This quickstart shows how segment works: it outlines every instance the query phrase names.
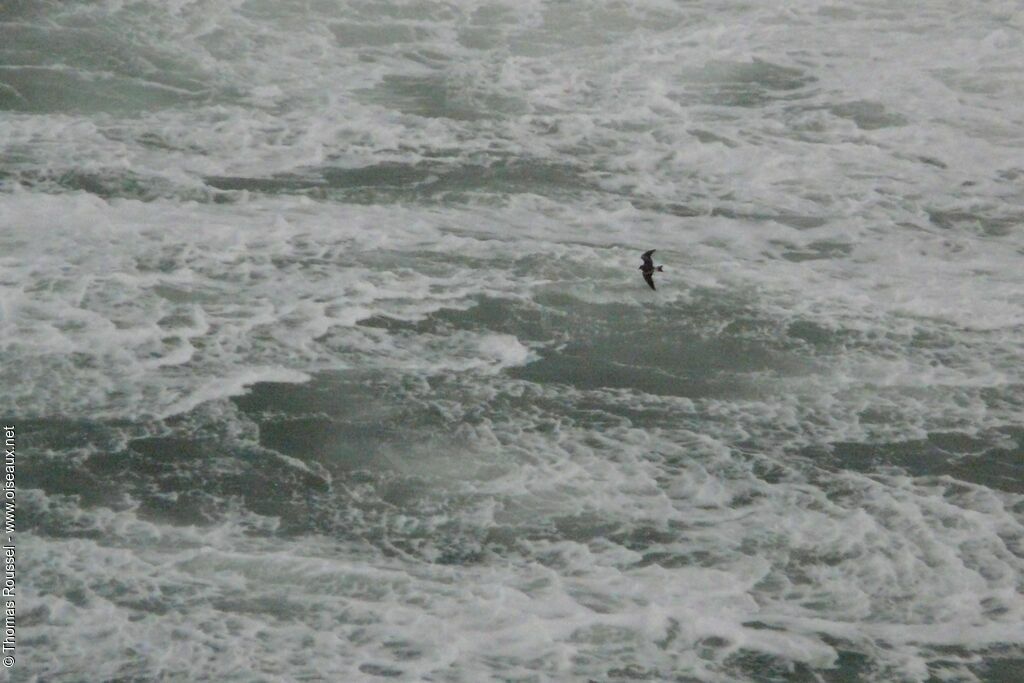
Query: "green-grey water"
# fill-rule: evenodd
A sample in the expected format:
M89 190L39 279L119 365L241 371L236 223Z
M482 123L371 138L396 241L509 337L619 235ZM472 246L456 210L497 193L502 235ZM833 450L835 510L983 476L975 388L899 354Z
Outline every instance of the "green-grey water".
M243 0L37 1L0 3L0 413L17 427L18 646L10 681L132 681L1016 681L1024 677L1024 232L1024 13L1011 1L968 8L938 0L908 10L865 0L840 5L810 0L779 6L690 2ZM664 266L650 291L637 270L646 249Z

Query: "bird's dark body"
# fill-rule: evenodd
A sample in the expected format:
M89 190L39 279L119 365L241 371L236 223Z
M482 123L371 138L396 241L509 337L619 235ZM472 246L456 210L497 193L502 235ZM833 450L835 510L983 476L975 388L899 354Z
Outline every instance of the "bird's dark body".
M663 272L663 266L654 266L653 262L652 255L656 250L652 249L642 254L642 264L639 268L641 271L645 280L652 290L656 290L656 289L653 279L653 272Z

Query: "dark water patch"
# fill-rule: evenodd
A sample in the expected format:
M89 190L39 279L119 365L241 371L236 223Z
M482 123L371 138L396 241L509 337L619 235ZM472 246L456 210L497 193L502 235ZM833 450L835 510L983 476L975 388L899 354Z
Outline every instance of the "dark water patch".
M854 20L861 17L861 12L852 8L840 5L825 5L817 9L817 14L831 19L848 20Z
M819 673L803 662L795 662L786 658L741 647L724 660L724 669L729 675L736 676L741 680L750 680L762 683L820 683L821 679Z
M649 523L639 522L625 526L618 524L610 528L606 526L601 535L618 544L633 551L642 552L652 548L657 548L665 544L671 544L676 542L681 538L678 530L659 527Z
M621 522L609 520L597 515L589 514L579 514L558 517L552 520L555 533L555 537L572 540L583 543L589 542L597 538L609 537L622 528Z
M540 194L550 194L552 189L583 189L598 190L597 186L588 178L585 170L572 164L531 159L502 160L485 166L465 165L459 167L453 172L443 176L443 180L455 189L466 187L501 187L503 192L536 192ZM541 190L549 187L546 192Z
M417 324L416 331L422 333L441 333L449 329L484 330L513 335L522 340L546 342L564 337L566 333L565 326L570 323L563 312L517 301L487 297L481 297L476 300L476 305L465 309L446 308L431 314Z
M634 198L629 201L636 209L644 211L650 211L660 213L664 213L685 218L695 217L709 214L708 210L695 206L681 203L663 202L641 198Z
M55 419L19 423L19 434L38 451L53 453L48 457L23 458L19 467L19 486L40 490L47 496L73 496L82 508L134 509L141 518L177 525L203 525L216 522L231 513L236 500L255 513L274 516L285 514L294 500L321 494L329 489L326 480L314 472L294 466L268 450L231 440L198 436L176 426L173 420L161 427L116 423L70 421ZM26 517L31 528L44 535L93 537L97 532L78 518L63 518L45 508ZM166 432L159 436L134 436L147 431Z
M696 92L686 92L675 97L692 105L694 98L708 104L739 107L760 107L776 101L797 99L808 95L801 90L816 82L817 78L800 69L782 66L758 59L749 62L709 61L703 68L686 70L685 74L690 81L701 86Z
M403 671L398 669L383 665L367 663L359 666L359 670L363 673L374 676L388 678L397 678L403 676Z
M914 330L907 343L911 347L917 349L926 349L931 350L936 361L944 359L947 355L940 352L954 350L963 342L955 337L962 330L937 327L919 327ZM956 359L955 355L948 359L950 365Z
M247 191L274 194L285 194L298 192L324 186L324 182L318 179L284 174L268 178L241 177L227 176L204 176L204 182L214 188L227 191Z
M863 130L874 130L891 127L903 126L907 124L908 120L900 114L889 112L884 105L878 102L862 100L857 100L832 106L828 109L836 116L851 120L859 128Z
M1008 650L985 653L982 662L969 664L969 668L983 681L987 683L1019 683L1024 675L1024 656L1019 647L1012 650Z
M49 494L61 496L75 496L85 507L102 506L118 509L127 507L126 491L122 486L119 476L123 468L118 467L100 468L89 467L92 458L104 458L107 453L117 453L123 450L125 441L133 432L144 433L148 428L120 423L106 423L97 421L48 418L44 419L16 421L20 451L29 456L18 459L18 487L25 489L37 489ZM77 528L77 520L66 520L58 524L46 511L42 510L19 517L20 528L31 529L39 533L63 533Z
M946 169L948 168L947 164L940 160L936 158L928 156L920 156L916 158L921 162L942 169Z
M484 497L457 485L460 478L478 476L485 463L460 459L457 419L440 413L432 403L411 399L400 386L379 382L367 373L343 374L325 374L304 385L259 383L246 395L233 400L258 427L261 447L286 455L330 474L334 486L315 498L295 497L292 507L279 512L284 530L360 536L389 553L396 552L427 558L435 562L466 563L482 561L481 528L461 521L459 511L484 503ZM458 467L458 478L451 480L452 467Z
M936 683L949 680L979 680L985 683L1016 683L1021 680L1020 664L1024 661L1020 646L1016 645L1009 647L983 648L973 649L968 646L956 645L934 645L923 649L931 676L927 683ZM970 673L977 675L978 679L971 678Z
M491 27L468 26L459 28L457 39L459 46L473 50L489 50L497 47L498 43L503 37Z
M733 140L716 134L709 131L697 129L691 129L686 131L702 143L707 144L721 144L731 148L736 148L740 144Z
M46 68L67 73L86 83L99 78L128 79L186 93L198 93L207 91L206 77L188 58L144 44L102 22L91 22L80 17L57 17L32 24L25 22L0 23L0 65L11 68L28 67Z
M383 315L376 315L357 321L356 325L377 329L382 329L394 332L416 332L421 329L420 322L404 320L393 318Z
M143 433L149 428L143 425L135 426L128 422L117 421L109 422L54 417L39 419L17 419L19 445L29 449L33 453L56 452L88 452L94 450L106 450L119 448L123 442L126 434ZM37 459L33 457L26 460L33 462Z
M201 147L195 146L183 146L174 144L160 134L153 132L145 132L135 137L133 141L147 148L161 151L178 152L190 152L200 154L206 152ZM107 129L104 134L109 138L120 141L132 140L132 137L124 134L116 129Z
M567 384L582 389L612 388L637 390L653 394L698 397L729 395L755 390L751 376L766 371L789 373L806 371L801 362L780 344L775 323L738 310L721 310L730 305L719 296L707 300L700 296L670 312L662 309L656 313L625 304L593 304L553 292L539 295L529 304L511 300L479 299L476 306L463 310L445 308L411 325L415 332L441 334L453 328L513 334L523 342L543 343L538 360L505 371L512 377L542 384ZM407 330L410 326L376 319L373 324Z
M65 68L21 66L0 69L0 110L36 113L53 112L115 112L119 113L144 111L191 104L209 99L208 92L189 91L142 79L81 72Z
M8 22L23 21L30 18L43 15L45 11L51 8L54 4L53 0L8 0L0 4L0 21Z
M340 188L374 186L393 186L397 187L420 183L431 178L436 172L442 172L443 167L431 164L416 164L385 163L376 165L356 168L330 168L322 170L322 175L327 186L335 188Z
M799 229L810 229L820 227L828 223L828 218L780 212L771 213L765 212L744 212L724 207L717 207L711 210L710 216L722 217L753 222L773 221L785 225Z
M349 371L342 373L321 373L311 382L301 384L289 383L262 382L255 384L249 392L231 400L247 415L263 423L276 420L318 419L322 420L343 419L362 429L361 425L380 425L377 435L396 434L401 430L433 425L436 417L433 413L425 414L423 405L402 402L407 392L402 380L388 380L382 375L372 372Z
M345 47L370 46L387 46L424 41L430 38L434 35L432 31L416 24L404 23L332 23L328 27L340 46Z
M818 634L824 642L834 648L837 656L833 667L816 671L822 683L857 683L870 680L882 680L877 678L877 667L870 657L850 643L826 634Z
M434 161L411 163L388 162L355 168L327 168L312 170L306 175L284 174L267 178L210 176L203 179L208 185L219 190L234 191L242 190L271 194L303 194L317 198L364 203L392 203L398 201L465 201L468 197L482 193L506 194L531 193L546 196L563 196L567 193L600 190L584 169L569 164L533 159L499 159L488 163L446 163Z
M236 191L240 190L271 194L289 194L306 192L319 189L323 191L373 187L378 188L397 188L417 186L433 176L434 172L442 167L426 164L407 164L386 162L365 167L342 169L325 169L304 175L280 174L267 178L220 176L208 176L203 179L208 185L221 190Z
M993 445L993 438L984 438L961 433L930 433L926 439L881 444L842 442L832 444L829 448L829 459L835 465L844 469L869 472L890 467L901 468L913 476L949 476L962 480L1013 493L1024 493L1024 428L1014 427L1002 431L1017 442L1013 446Z
M614 388L638 390L648 394L694 397L730 396L750 388L744 380L744 374L767 370L778 365L775 352L752 341L728 336L706 337L677 330L672 333L653 336L641 329L610 334L595 332L588 341L573 341L556 350L542 350L540 359L527 365L511 369L508 373L514 377L540 383L568 384L581 389Z
M20 21L0 26L0 109L30 113L53 112L139 114L162 108L191 106L231 95L228 91L215 92L208 78L189 62L132 41L104 26L71 27L58 25L57 21L47 20L36 26ZM32 4L43 14L67 5L39 2ZM2 9L10 8L11 3L3 3Z
M440 74L423 76L388 75L384 77L380 84L371 89L362 92L369 102L384 106L403 113L428 118L450 119L460 121L479 121L526 113L527 105L519 99L498 93L474 90L472 84ZM428 59L429 66L438 66Z
M689 377L666 373L640 366L606 360L606 352L590 347L576 346L556 355L552 354L523 368L513 369L510 373L513 377L539 383L568 384L580 389L617 388L634 388L650 394L701 397L714 395L719 387L709 379L698 377Z
M793 247L785 244L786 250L781 253L782 258L792 262L799 262L842 258L848 256L853 250L853 245L847 243L824 240L809 243L802 247Z
M208 189L180 186L164 178L144 175L119 169L109 169L101 171L87 171L79 169L70 169L61 171L22 171L4 174L0 171L0 176L15 182L25 188L45 193L86 192L104 199L132 199L149 202L158 199L172 199L205 203L231 200L222 194Z
M823 348L836 345L839 336L837 332L812 321L802 320L798 320L789 324L786 330L787 335L793 338L801 340L809 344L814 347Z
M140 514L177 524L201 524L216 521L229 511L233 500L243 501L246 508L258 514L273 516L285 514L296 498L325 493L329 487L324 478L281 460L273 453L259 449L240 447L223 441L172 436L142 439L131 442L127 451L109 457L121 461L120 468L127 481L137 480L142 501Z
M616 681L636 681L665 680L664 674L655 668L649 668L636 663L630 663L614 668L608 669L607 674L609 678L609 683Z
M305 417L265 423L261 426L261 442L267 447L282 453L294 455L305 460L329 461L333 470L351 470L387 467L387 461L381 462L380 445L397 438L399 429L397 424L386 425L376 421L354 424L350 421L339 423L327 417Z
M930 221L933 225L948 230L961 230L993 237L1002 237L1008 235L1016 228L1024 227L1024 215L997 216L987 215L978 210L954 209L945 210L941 209L926 209Z
M821 227L827 224L829 219L825 217L799 214L782 211L763 211L749 212L722 206L707 208L705 202L694 204L678 202L665 202L643 197L628 197L628 201L638 210L649 211L687 218L703 216L719 217L756 223L770 221L803 230Z
M322 379L306 385L296 385L281 383L258 383L248 393L232 400L259 425L260 442L263 446L306 462L321 462L332 471L342 472L366 469L389 469L389 463L381 453L383 447L399 438L400 420L384 412L375 396L375 388L369 381L366 387L342 380Z

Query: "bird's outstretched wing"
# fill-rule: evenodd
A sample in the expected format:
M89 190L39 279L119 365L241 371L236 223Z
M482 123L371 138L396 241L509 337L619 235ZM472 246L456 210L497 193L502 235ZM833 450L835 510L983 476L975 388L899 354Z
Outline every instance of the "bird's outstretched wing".
M652 290L656 290L653 279L653 273L650 271L643 273L643 277Z
M653 249L643 253L641 257L644 265L648 267L653 267L652 254L657 250Z

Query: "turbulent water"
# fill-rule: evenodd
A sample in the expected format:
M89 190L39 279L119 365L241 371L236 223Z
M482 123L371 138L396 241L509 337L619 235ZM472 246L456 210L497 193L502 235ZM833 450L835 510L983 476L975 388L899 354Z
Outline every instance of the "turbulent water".
M59 682L196 681L1022 681L1024 676L1024 12L1018 1L693 2L662 0L10 0L0 3L0 413L16 425L18 440L18 652L12 680ZM636 270L647 248L665 268L650 291Z

